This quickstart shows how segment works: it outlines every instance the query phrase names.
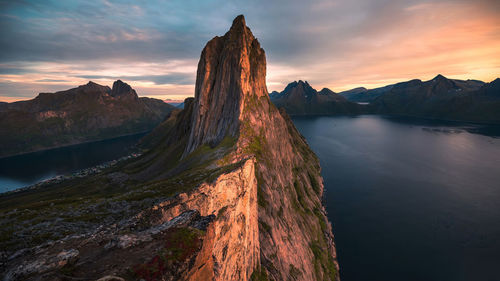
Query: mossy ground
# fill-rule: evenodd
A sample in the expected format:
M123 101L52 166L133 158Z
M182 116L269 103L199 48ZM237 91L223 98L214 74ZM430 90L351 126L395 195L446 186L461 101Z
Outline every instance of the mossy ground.
M148 281L163 280L164 276L172 276L173 272L172 272L177 263L184 263L187 259L191 257L200 249L204 232L200 230L192 228L176 228L170 230L164 234L164 247L158 251L154 257L148 262L133 266L132 271L133 275L138 279L142 279Z
M250 280L253 281L268 281L269 279L267 273L264 269L256 268L251 275Z
M184 159L180 159L181 154L178 150L184 147L182 143L168 148L164 151L155 149L136 159L126 161L106 170L99 174L83 178L76 178L36 189L0 195L0 247L8 251L13 251L21 248L34 246L47 241L60 239L70 234L82 233L103 224L112 224L128 218L153 205L179 193L190 191L204 182L211 182L224 173L230 172L239 167L240 163L229 164L221 166L217 164L217 160L228 153L234 145L236 138L226 137L220 144L215 147L204 146L200 147ZM155 159L164 159L164 156L150 155L154 153L159 154L165 153L169 155L166 163L162 163L160 174L152 175L149 180L138 180L134 178L134 174L154 164ZM114 172L126 173L129 177L124 183L114 183L108 176ZM178 169L175 174L167 178L161 175L173 169ZM151 161L143 161L146 157Z

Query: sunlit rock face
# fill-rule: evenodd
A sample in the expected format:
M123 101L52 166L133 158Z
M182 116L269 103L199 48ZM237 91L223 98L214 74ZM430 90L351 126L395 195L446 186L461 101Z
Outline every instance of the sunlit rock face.
M192 128L185 154L189 153L202 144L216 145L227 135L236 136L238 131L240 114L244 105L244 95L250 95L263 96L267 94L265 81L266 71L266 65L265 54L259 43L245 23L244 16L238 16L233 22L231 29L223 37L216 37L209 41L202 52L198 67L195 91L195 104L193 112Z
M202 53L199 64L189 139L184 153L185 157L202 145L217 146L224 138L236 138L234 150L224 156L224 163L237 163L246 159L255 159L254 166L255 176L257 180L257 200L250 203L252 209L258 209L258 247L261 259L250 262L235 255L223 262L229 264L244 264L254 276L265 276L272 280L335 280L339 277L331 228L326 218L321 201L323 187L318 160L284 111L279 111L271 102L265 85L266 65L265 54L245 23L243 16L238 16L234 21L230 31L222 37L216 37L209 42ZM216 280L248 280L242 275L237 278L226 279L216 275ZM235 232L242 231L235 226L227 226ZM229 247L227 251L237 253L238 249ZM208 195L209 202L216 199ZM246 244L245 248L257 249ZM240 232L240 237L247 237ZM231 187L224 187L229 191Z
M265 54L245 23L243 16L238 16L226 36L213 38L205 48L200 59L195 98L186 99L184 109L175 111L146 137L141 142L145 149L143 155L112 170L84 180L78 184L85 187L74 191L78 203L68 199L71 204L58 206L58 216L69 217L78 221L78 235L30 255L21 255L6 262L7 280L19 280L34 273L22 265L39 264L39 260L50 260L64 249L73 249L78 262L71 265L72 278L98 279L104 276L114 275L129 280L211 280L224 281L257 280L338 280L339 276L332 230L321 202L323 187L318 158L311 150L286 113L277 109L271 102L265 84ZM79 221L71 212L75 210L99 210L99 225ZM72 223L53 218L49 228L37 229L41 233L66 226ZM105 203L88 195L89 189L96 188L96 193L106 191ZM46 276L57 276L57 267L41 269ZM38 212L53 215L49 204ZM51 190L69 188L63 185L53 186ZM22 200L13 194L13 200ZM87 194L79 194L84 188Z
M255 160L251 159L244 162L241 167L229 173L220 176L212 183L204 183L192 192L182 193L172 199L159 204L152 209L159 214L157 223L168 222L186 212L196 210L203 216L216 216L209 225L200 251L197 255L195 265L183 274L187 280L249 280L255 268L260 267L260 260L257 194L257 181L255 175Z

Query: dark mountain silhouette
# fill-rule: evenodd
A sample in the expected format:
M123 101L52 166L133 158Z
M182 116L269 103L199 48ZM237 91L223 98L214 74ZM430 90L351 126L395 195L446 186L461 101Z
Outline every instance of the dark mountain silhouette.
M387 92L394 86L392 85L388 85L383 87L373 89L369 89L369 90L363 87L361 87L341 92L338 94L344 97L348 100L352 102L370 102Z
M273 103L279 108L284 108L289 115L325 115L348 114L359 114L361 107L357 104L349 101L340 95L326 88L324 88L318 92L307 83L300 80L291 83L281 92L274 92L269 95Z
M449 79L441 75L439 75L429 81L413 80L396 84L389 90L371 102L370 107L370 111L374 113L381 114L401 115L440 119L494 123L500 123L500 99L499 78L490 83L486 83L475 80L461 80Z
M317 92L306 82L299 81L291 83L281 92L273 92L270 96L272 101L279 107L283 107L290 115L318 115L339 114L343 115L362 114L398 115L437 119L489 123L500 123L500 112L499 108L500 100L499 79L486 83L476 80L466 80L448 79L442 75L438 75L429 81L423 81L416 79L369 90L361 87L336 94L327 89ZM369 103L368 105L355 103Z

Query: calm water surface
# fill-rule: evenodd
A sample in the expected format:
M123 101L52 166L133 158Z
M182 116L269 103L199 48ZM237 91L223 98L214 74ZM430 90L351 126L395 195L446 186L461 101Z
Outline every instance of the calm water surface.
M33 184L45 179L53 177L57 175L63 175L87 168L112 160L117 159L130 153L133 146L144 134L138 134L136 135L126 136L108 140L82 144L60 148L0 159L0 192L4 192Z
M295 124L320 158L325 185L326 207L333 225L341 271L341 280L346 281L387 280L500 280L500 139L495 137L500 135L500 128L453 123L439 123L414 119L388 118L373 116L352 117L294 118Z
M495 137L500 135L500 127L489 127L452 123L438 123L415 119L387 118L372 116L352 117L294 118L295 124L320 158L325 182L325 197L329 218L333 222L342 277L343 281L412 280L500 280L500 139ZM56 175L69 173L126 155L142 134L105 141L84 144L9 158L0 159L0 192L22 187Z

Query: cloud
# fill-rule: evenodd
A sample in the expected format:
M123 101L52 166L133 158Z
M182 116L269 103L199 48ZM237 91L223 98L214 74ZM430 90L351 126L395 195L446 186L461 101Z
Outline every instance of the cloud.
M120 79L130 81L148 81L152 82L157 85L171 84L186 85L192 85L195 81L194 76L190 73L171 73L164 75L152 75L130 76L114 76L92 75L82 75L77 77L88 79L97 79L116 80Z
M29 73L30 71L24 68L10 67L2 67L0 64L0 75L7 74L22 74Z
M67 83L72 81L67 80L57 79L38 79L40 80L35 80L35 82L63 82Z
M308 80L319 88L328 87L339 90L357 86L376 86L412 78L427 79L441 73L457 78L470 78L490 80L500 72L500 56L496 50L500 49L500 1L490 0L467 1L463 0L371 0L265 1L221 0L201 1L191 0L149 1L107 0L45 1L26 0L22 1L0 1L0 81L44 87L58 87L70 80L75 86L87 79L96 79L105 84L117 79L130 80L147 93L192 95L195 73L200 53L206 42L214 36L225 34L236 14L244 14L250 27L266 51L268 62L268 90L281 90L288 82L299 79Z

